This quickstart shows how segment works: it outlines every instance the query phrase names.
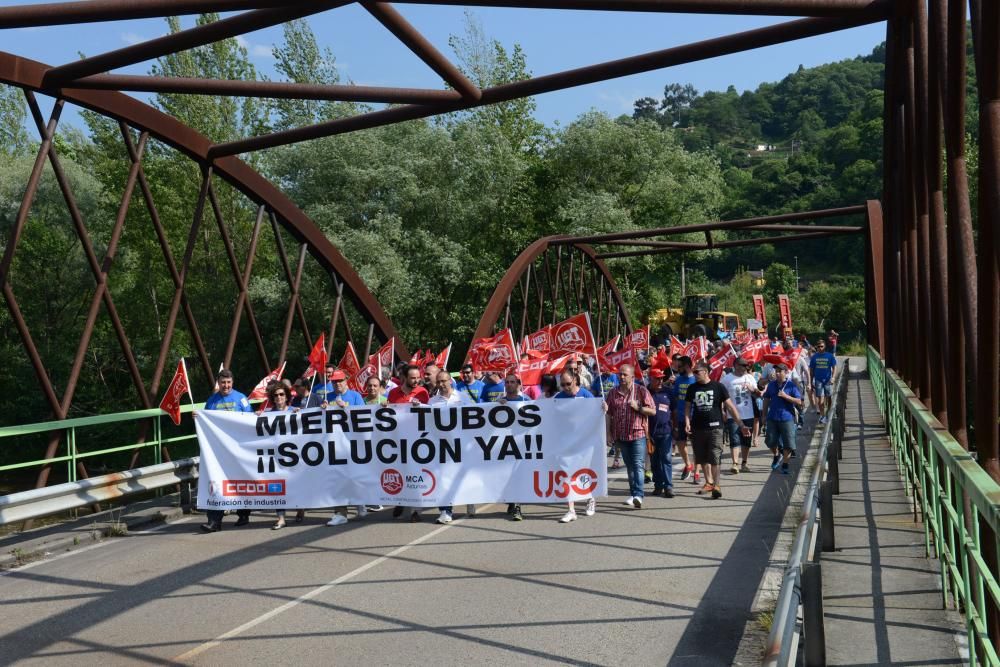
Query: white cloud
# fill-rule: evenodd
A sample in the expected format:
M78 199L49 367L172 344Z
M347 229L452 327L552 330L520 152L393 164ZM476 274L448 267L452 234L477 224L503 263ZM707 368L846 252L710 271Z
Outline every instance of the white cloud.
M629 111L633 110L635 100L642 95L625 93L617 90L611 90L609 91L602 91L598 92L598 98L612 106L616 107L622 111Z
M126 44L133 45L143 42L148 39L136 33L130 32L120 34L121 38Z
M250 56L256 58L265 58L269 59L274 57L272 45L259 44L251 42L241 35L235 37L236 41L241 47L245 48Z

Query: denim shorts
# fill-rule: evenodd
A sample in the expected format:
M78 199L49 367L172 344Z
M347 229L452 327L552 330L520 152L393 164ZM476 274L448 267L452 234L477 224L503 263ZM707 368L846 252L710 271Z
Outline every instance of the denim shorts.
M824 397L831 396L831 381L813 381L813 390L816 397Z
M795 420L781 421L768 420L766 426L766 444L769 449L787 449L793 451L796 449L796 424Z
M729 443L731 448L738 448L736 447L749 448L751 445L753 436L752 433L754 419L744 419L739 422L729 417L726 422L726 426L729 437ZM750 435L743 436L740 429L744 426L750 429Z

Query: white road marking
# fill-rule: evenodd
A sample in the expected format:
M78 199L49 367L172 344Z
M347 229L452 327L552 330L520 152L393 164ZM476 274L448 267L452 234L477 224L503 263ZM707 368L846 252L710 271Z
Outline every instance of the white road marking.
M241 625L172 659L177 662L186 662L232 638L293 608L326 592L339 584L343 583L416 546L426 541L448 529L465 521L465 517L444 525L418 538L343 575ZM477 510L486 509L492 505L478 506Z
M116 541L107 537L103 537L100 542L80 548L71 550L61 554L51 557L44 557L39 560L17 567L8 569L0 572L0 577L9 575L13 573L20 572L42 565L50 563L79 554L115 543ZM143 535L157 532L171 525L175 525L185 523L192 520L192 517L187 517L166 523L150 529L130 533L133 535Z

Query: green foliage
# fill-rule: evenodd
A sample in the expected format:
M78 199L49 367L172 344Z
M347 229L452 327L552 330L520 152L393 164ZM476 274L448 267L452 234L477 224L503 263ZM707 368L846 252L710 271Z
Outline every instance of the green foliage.
M13 157L23 155L29 152L32 143L25 126L27 115L26 103L22 91L16 87L0 84L0 156Z

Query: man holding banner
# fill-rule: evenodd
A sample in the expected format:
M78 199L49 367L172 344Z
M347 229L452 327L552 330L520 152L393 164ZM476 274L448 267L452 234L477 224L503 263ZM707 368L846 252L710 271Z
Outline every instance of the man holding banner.
M654 402L648 390L643 386L634 382L634 368L628 364L622 364L619 369L621 384L609 391L605 399L608 407L610 438L616 445L620 451L626 467L630 489L630 497L623 504L641 510L644 496L644 461L647 453L646 422L647 418L655 414Z
M213 410L253 414L253 410L245 395L233 388L234 381L232 372L226 368L219 372L217 380L218 391L212 394L206 402L204 410ZM224 510L207 509L206 513L207 523L202 525L201 529L205 532L216 532L221 530ZM249 523L250 509L238 509L237 513L238 517L235 526L242 526ZM198 413L194 413L197 427Z

